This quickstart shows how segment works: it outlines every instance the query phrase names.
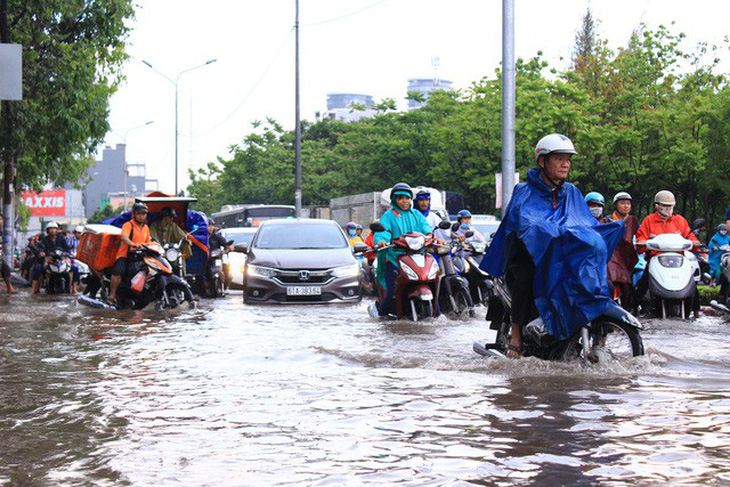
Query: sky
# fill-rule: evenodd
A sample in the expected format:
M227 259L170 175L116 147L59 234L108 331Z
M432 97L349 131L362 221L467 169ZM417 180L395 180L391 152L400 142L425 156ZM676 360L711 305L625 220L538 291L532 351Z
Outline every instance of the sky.
M180 190L189 184L188 168L198 169L221 158L230 159L230 149L253 130L251 123L272 118L289 130L294 128L295 112L294 96L295 0L136 0L136 15L128 41L129 59L123 69L125 79L111 100L110 123L112 129L106 136L106 146L126 142L128 164L146 163L147 178L158 180L160 191L174 193L175 143L175 83L178 79L178 172ZM340 92L370 94L377 101L393 97L404 110L408 79L421 77L451 80L455 89L464 89L485 76L492 78L501 61L501 0L300 0L300 67L301 119L313 120L316 112L326 112L326 94ZM688 48L701 41L720 45L728 33L729 1L717 0L515 0L515 44L517 57L530 58L540 50L553 68L564 69L570 58L576 32L588 7L598 22L598 34L614 48L625 46L632 31L643 22L650 28L675 23L671 31L686 33ZM730 71L730 54L726 49L721 54L723 70ZM177 75L215 58L214 63Z

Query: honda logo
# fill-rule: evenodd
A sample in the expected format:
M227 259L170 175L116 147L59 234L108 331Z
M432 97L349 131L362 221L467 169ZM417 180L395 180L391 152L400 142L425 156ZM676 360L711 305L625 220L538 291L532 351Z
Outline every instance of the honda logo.
M303 270L299 272L299 277L301 281L307 281L310 279L310 275L309 271Z

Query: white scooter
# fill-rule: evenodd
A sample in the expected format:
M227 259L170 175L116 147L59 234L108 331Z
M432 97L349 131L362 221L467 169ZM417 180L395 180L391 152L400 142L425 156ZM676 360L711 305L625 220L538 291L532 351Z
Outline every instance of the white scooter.
M697 293L697 284L701 277L699 264L696 257L691 251L693 247L693 242L677 234L662 234L646 241L645 245L648 251L661 252L650 259L648 266L649 278L648 297L652 314L665 318L673 316L688 318L692 310L692 305Z

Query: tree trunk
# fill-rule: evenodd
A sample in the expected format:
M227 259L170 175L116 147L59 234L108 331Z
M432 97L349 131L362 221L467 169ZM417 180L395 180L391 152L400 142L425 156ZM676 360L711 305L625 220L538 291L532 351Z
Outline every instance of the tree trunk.
M13 238L15 222L14 210L15 176L14 152L12 146L13 136L12 129L12 113L10 101L3 101L0 110L0 125L5 143L0 149L0 162L4 163L3 172L3 193L2 210L4 221L2 232L3 257L12 270L14 248L14 238ZM10 32L8 16L9 6L9 0L0 0L0 43L10 43Z

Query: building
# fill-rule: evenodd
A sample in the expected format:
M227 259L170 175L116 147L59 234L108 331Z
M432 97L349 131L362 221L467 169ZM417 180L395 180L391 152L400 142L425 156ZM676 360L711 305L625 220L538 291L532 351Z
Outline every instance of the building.
M108 146L102 151L102 159L89 169L87 174L88 182L83 192L85 213L88 219L96 210L101 209L113 202L122 206L126 198L128 207L136 196L146 195L148 188L148 183L154 183L155 189L157 181L146 179L145 164L125 164L126 158L126 146L118 143L114 149Z
M416 78L408 80L408 92L417 91L424 95L425 99L423 102L418 102L412 99L408 99L408 109L410 110L421 107L425 105L431 92L437 90L442 90L449 91L453 90L453 82L437 78Z
M327 117L332 120L336 120L348 122L353 122L365 118L373 117L376 112L373 108L374 102L372 95L352 93L331 93L327 95ZM355 106L365 109L354 109Z

